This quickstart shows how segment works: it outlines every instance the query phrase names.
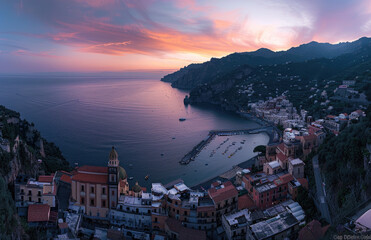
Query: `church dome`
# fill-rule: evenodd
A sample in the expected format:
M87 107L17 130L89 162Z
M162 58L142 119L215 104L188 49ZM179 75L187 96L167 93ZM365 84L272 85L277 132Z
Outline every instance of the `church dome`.
M109 160L118 160L118 154L113 146L112 149L109 155Z
M142 190L139 184L138 183L137 181L136 183L132 188L132 190L136 193L138 193L142 191Z
M127 175L126 170L122 167L120 166L118 170L119 174L119 180L123 180L127 179Z

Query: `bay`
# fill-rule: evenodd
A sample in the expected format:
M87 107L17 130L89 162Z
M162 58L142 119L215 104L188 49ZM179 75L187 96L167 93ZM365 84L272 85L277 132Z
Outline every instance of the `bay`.
M149 187L150 182L160 182L165 183L182 177L187 185L191 186L211 178L230 169L233 165L246 160L255 155L252 151L254 146L268 143L268 137L265 133L249 135L245 144L249 150L244 152L244 156L230 162L219 159L208 161L200 159L184 166L178 163L180 159L198 143L207 136L208 132L213 129L242 129L258 127L258 124L217 108L208 106L184 106L183 99L188 92L172 88L170 84L159 81L159 79L133 78L77 77L0 77L0 104L21 113L21 117L35 123L36 127L47 140L55 142L70 163L106 166L111 147L115 146L119 154L120 165L126 169L128 176L132 176L140 185ZM150 175L149 181L144 180L145 175ZM186 118L186 121L179 121L179 118Z

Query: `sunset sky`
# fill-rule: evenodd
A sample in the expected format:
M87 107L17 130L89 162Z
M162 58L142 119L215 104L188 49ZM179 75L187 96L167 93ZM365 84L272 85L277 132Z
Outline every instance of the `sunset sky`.
M221 57L234 52L252 51L264 47L274 50L285 50L291 47L312 41L336 43L355 40L363 36L371 37L371 0L313 0L309 1L293 0L159 0L2 0L0 10L0 73L57 72L81 72L171 69L177 69L193 62L202 62L214 57Z

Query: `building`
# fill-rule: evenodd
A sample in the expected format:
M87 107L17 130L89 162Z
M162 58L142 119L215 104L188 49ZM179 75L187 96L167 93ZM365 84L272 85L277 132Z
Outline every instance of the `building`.
M294 180L293 176L290 174L285 174L285 172L281 172L277 174L268 175L263 172L259 172L261 173L248 174L243 177L243 186L247 191L257 208L261 209L265 209L270 207L283 201L286 201L289 197L289 183Z
M324 227L322 227L320 222L316 220L313 220L309 223L299 231L298 238L298 240L317 240L322 239L325 235L330 225L328 225Z
M206 234L204 231L187 228L183 226L182 226L181 222L175 219L170 218L166 220L165 225L165 232L168 239L177 240L190 240L188 239L197 240L205 240L207 239Z
M148 193L143 193L142 197L127 196L121 195L116 209L112 209L110 212L110 221L112 225L122 228L124 233L124 236L128 237L132 237L133 235L144 234L142 233L149 235L151 231L152 225L152 219L151 215L152 209L152 194Z
M57 212L52 212L49 205L47 204L31 204L33 205L29 205L27 219L29 226L34 227L42 227L40 226L47 227L54 227L56 226L57 218Z
M216 216L218 225L221 224L221 216L224 214L236 211L238 208L238 192L234 185L229 181L211 188L208 191L208 193L213 202L216 209Z
M248 209L244 209L242 210L234 213L228 214L223 215L222 220L222 225L225 231L226 235L229 240L241 240L246 239L247 228L252 221L249 210Z
M23 206L27 206L36 203L40 203L47 204L52 208L56 207L56 196L57 188L56 184L54 180L54 174L48 176L39 176L38 181L30 177L27 181L25 178L22 182L16 181L15 188L16 188L16 192L15 196L16 202Z
M277 161L273 161L265 163L263 167L263 171L268 175L271 174L275 174L281 171L282 171L282 169L280 163L276 160Z
M128 192L129 184L128 186L126 171L121 167L119 165L118 155L113 146L109 155L109 159L107 167L87 166L78 167L72 177L71 192L71 197L75 204L75 205L82 206L85 210L85 216L104 218L108 219L109 209L115 209L121 192L125 193Z
M301 159L297 158L295 159L289 159L288 163L288 172L297 179L302 178L304 178L304 168L305 164Z
M289 238L299 229L299 222L294 216L294 215L288 212L283 213L278 215L274 217L264 221L259 222L249 226L248 231L246 239L249 240L256 240L271 239L276 240L280 239Z

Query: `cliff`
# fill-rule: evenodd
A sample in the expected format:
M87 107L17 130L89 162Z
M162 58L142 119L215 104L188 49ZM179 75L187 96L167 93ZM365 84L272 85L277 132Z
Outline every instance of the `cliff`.
M58 170L71 170L69 164L64 158L59 149L52 143L47 142L34 127L34 125L29 123L25 120L22 120L19 113L12 111L0 105L0 140L1 145L0 152L0 197L2 201L0 205L1 219L8 223L7 225L0 225L0 239L21 239L28 238L27 231L23 229L20 218L16 214L14 201L12 194L14 187L14 182L17 176L21 174L28 175L35 177L44 174L49 174Z

